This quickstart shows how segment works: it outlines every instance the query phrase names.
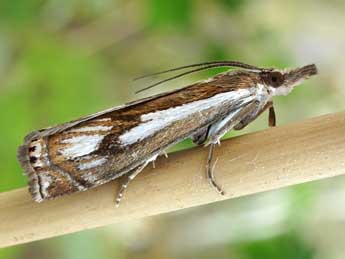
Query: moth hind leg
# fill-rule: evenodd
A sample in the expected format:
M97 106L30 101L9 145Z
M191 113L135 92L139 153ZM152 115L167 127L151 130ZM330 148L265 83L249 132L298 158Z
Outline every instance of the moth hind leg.
M149 162L154 161L150 159L151 160L148 160L131 171L126 175L128 175L126 179L122 182L120 189L117 194L115 201L115 206L118 207L119 207L121 201L124 195L124 193L127 188L129 184L146 166Z

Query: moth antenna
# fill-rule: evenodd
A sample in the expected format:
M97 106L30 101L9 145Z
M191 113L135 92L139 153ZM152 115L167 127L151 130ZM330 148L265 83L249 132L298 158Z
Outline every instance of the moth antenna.
M134 81L146 78L151 77L162 74L176 71L181 70L188 68L197 67L205 67L207 66L216 64L221 65L226 65L235 67L239 67L247 69L256 70L266 70L263 68L261 68L247 64L241 62L235 61L213 61L209 62L205 62L188 65L177 67L149 74L144 75L133 79Z
M144 91L152 88L156 86L164 83L181 77L192 73L213 68L222 67L239 67L251 70L266 71L267 69L254 66L234 61L225 61L227 62L219 63L214 63L209 62L209 65L204 65L204 66L196 64L194 65L189 65L190 67L201 66L201 67L191 70L182 73L166 79L157 82L139 90L135 92L137 94ZM178 68L177 68L164 71L155 73L153 74L158 74L179 70L184 68L182 67ZM147 76L146 76L140 78L149 77L149 75L148 74ZM183 67L187 67L189 66L185 66Z

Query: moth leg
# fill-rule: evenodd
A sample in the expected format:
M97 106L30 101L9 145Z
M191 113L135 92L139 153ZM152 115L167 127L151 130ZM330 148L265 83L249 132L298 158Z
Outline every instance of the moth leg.
M201 145L202 144L207 140L209 132L210 126L208 126L203 128L202 128L193 135L191 137L193 143L197 145Z
M230 113L229 115L218 122L214 124L212 124L209 133L209 139L206 145L218 143L219 145L221 137L238 125L242 120L243 122L243 118L246 118L252 114L256 112L257 109L260 104L259 101L255 101L242 108L234 114Z
M119 207L120 203L121 200L123 196L126 189L131 181L143 170L150 161L149 159L148 161L147 161L130 172L127 178L122 184L120 189L117 194L117 196L115 202L116 207Z
M212 161L215 144L211 144L209 148L209 152L206 167L207 179L212 188L214 188L219 194L224 195L225 193L220 186L216 183L213 172L215 163L213 165Z
M259 104L258 102L253 102L244 107L239 111L234 114L230 113L229 115L218 122L212 125L209 130L209 140L206 145L210 145L209 152L207 160L206 168L206 172L208 181L212 188L214 188L219 194L224 195L225 193L219 186L216 182L213 174L214 168L214 164L212 162L214 148L216 143L219 143L221 137L227 132L240 122L242 118L248 116L248 114L252 114L257 108Z
M268 102L270 103L269 110L269 116L268 121L269 127L275 127L276 125L276 116L273 104L273 102Z
M164 158L168 158L168 155L166 151L164 150L163 149L162 154L166 157Z
M258 117L264 112L268 109L269 109L268 124L271 128L272 127L276 126L276 118L273 103L272 101L268 101L260 111L253 115L250 115L245 118L238 123L234 128L236 130L240 130L247 126L247 125L253 121Z

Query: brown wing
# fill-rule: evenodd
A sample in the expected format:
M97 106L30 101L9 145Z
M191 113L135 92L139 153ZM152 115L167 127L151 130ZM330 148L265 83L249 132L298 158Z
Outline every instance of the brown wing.
M174 91L158 95L104 111L75 121L39 131L33 132L26 137L24 145L19 148L18 158L30 179L30 191L36 201L47 199L82 190L105 183L122 175L173 144L192 135L196 130L213 122L226 114L229 110L240 107L245 102L251 101L254 93L247 88L255 84L250 74L246 77L240 77L236 74L229 73L216 76L212 81L202 82Z

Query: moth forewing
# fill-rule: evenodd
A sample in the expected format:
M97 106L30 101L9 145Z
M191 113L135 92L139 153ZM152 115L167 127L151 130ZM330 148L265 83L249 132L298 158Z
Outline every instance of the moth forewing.
M220 120L254 100L256 91L256 87L246 88L240 88L230 84L225 84L223 76L218 76L210 83L198 83L179 90L108 110L76 121L33 133L26 140L24 145L20 148L19 159L30 179L30 190L35 200L39 201L87 189L102 184L119 177L138 167L154 157L162 153L168 147L186 138L192 137L198 129L204 128Z

